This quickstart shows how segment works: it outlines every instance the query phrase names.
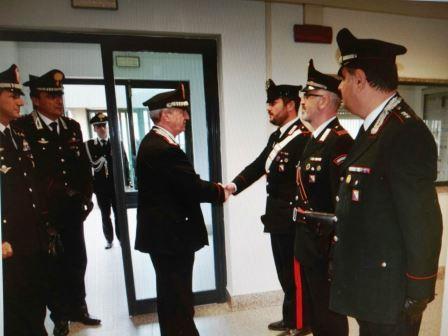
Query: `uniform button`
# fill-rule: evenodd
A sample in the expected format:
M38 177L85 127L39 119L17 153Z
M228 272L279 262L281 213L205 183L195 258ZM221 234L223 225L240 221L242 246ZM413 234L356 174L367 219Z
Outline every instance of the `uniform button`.
M337 223L338 219L335 215L334 220L335 223L336 221Z
M266 182L266 185L269 185L269 182Z
M21 161L22 159L20 156L18 160Z
M190 219L187 217L186 216L185 221L188 221Z
M1 157L0 159L3 160L4 160L4 157Z
M313 208L309 207L311 208L308 210L313 211Z
M65 160L63 158L59 161L64 162L65 162Z
M63 184L66 186L68 186L68 183L66 182Z
M344 179L344 177L342 175L340 178L340 181L343 181Z
M338 242L338 240L339 240L337 236L335 235L333 238L334 242Z
M36 205L34 203L32 204L33 208L36 208Z
M270 172L270 170L267 170L268 175Z
M22 174L25 176L27 176L27 173L25 172Z
M63 147L59 146L59 150L62 150L62 148Z
M338 202L339 202L340 199L339 196L336 196L335 198L337 203Z
M3 219L3 224L6 224L7 222L7 220L5 219Z
M32 188L29 188L29 191L32 192L33 191Z
M65 175L66 173L65 169L62 173Z
M295 196L295 200L298 200L300 198L297 196Z
M381 265L381 267L385 268L386 266L387 268L387 263L386 262L382 262Z
M290 205L294 204L292 203L294 202L289 202Z

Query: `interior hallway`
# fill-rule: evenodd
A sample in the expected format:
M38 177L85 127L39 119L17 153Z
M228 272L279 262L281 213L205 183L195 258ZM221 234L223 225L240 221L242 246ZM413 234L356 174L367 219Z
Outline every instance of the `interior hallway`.
M156 314L148 314L130 318L128 315L120 245L115 241L112 249L104 250L105 243L102 232L99 208L95 207L85 223L86 242L89 260L86 278L87 300L91 315L102 319L102 325L98 327L86 327L78 323L72 323L70 335L83 336L160 336ZM201 336L230 336L243 335L274 336L279 333L267 330L267 324L280 318L280 306L276 305L255 309L232 311L227 303L222 304L214 304L197 307L195 321ZM437 281L436 300L430 304L424 316L420 336L439 336L440 332L443 291L443 280L441 275ZM358 336L358 331L356 321L350 318L350 336ZM52 335L53 323L47 318L46 324L49 335ZM151 263L148 256L148 268Z

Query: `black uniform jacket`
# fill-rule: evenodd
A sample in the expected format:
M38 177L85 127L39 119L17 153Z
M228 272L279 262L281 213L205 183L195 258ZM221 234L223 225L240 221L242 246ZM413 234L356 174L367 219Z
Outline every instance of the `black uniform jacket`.
M111 146L109 139L103 146L98 139L90 139L85 143L86 147L86 151L90 161L93 171L93 191L97 194L114 194L114 177L112 157ZM125 180L126 186L130 184L129 166L126 154L122 145L122 159L125 176Z
M389 102L364 135L357 139L351 151L342 166L343 178L337 198L336 213L338 218L333 247L334 278L331 287L330 309L363 320L378 323L396 323L407 297L416 299L433 298L442 236L442 218L434 183L437 176L437 148L433 137L424 123L397 94Z
M297 180L298 194L297 205L304 210L334 213L335 199L340 181L340 168L346 157L353 143L353 139L340 124L336 117L322 131L317 138L311 137L306 146L297 169ZM305 266L311 266L318 262L327 262L330 243L332 237L333 225L298 216L297 221L294 253L296 258Z
M18 119L14 124L23 131L34 155L37 177L48 195L49 209L49 214L54 225L59 226L63 224L67 218L83 222L91 208L92 180L89 161L86 154L79 123L62 115L58 120L60 133L57 139L35 111Z
M137 161L138 202L137 215L137 227L135 247L138 251L161 254L173 254L196 251L208 244L208 236L200 206L200 202L224 202L224 190L220 185L200 179L186 155L177 145L155 131L156 126L143 139L138 150Z
M46 230L44 220L41 213L43 204L38 196L39 192L34 182L34 164L32 155L28 143L20 132L12 128L12 132L17 148L11 146L2 132L0 132L0 168L1 190L2 240L11 244L13 251L13 257L18 255L27 256L41 252L45 252L48 248Z
M296 165L300 158L307 141L309 140L310 132L298 118L284 133L278 140L277 137L278 132L271 133L267 145L258 157L241 172L235 178L232 182L236 184L237 188L236 194L240 193L260 178L266 174L267 180L267 198L265 214L261 218L264 225L264 231L272 233L294 233L294 224L292 220L293 204L296 193L295 175Z

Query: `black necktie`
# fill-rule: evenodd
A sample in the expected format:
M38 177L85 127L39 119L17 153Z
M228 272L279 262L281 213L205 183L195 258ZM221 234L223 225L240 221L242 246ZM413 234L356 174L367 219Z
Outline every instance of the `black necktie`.
M6 139L6 144L10 146L13 148L17 149L17 146L13 138L11 131L9 127L5 128L4 132Z
M101 141L102 147L105 147L107 143L107 141L103 139Z
M52 122L51 124L50 122L51 131L52 129L52 134L56 137L58 136L57 123L58 122Z
M360 140L364 135L366 132L364 128L364 127L363 123L360 128L356 137L355 142L361 141Z
M274 132L273 139L276 144L279 140L281 135L281 133L280 129L278 129Z

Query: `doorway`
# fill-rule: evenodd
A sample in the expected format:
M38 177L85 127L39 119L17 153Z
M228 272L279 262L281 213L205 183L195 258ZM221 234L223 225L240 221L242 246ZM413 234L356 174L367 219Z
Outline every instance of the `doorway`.
M3 58L3 62L19 64L23 82L29 74L40 75L56 67L65 72L68 85L89 85L92 93L94 86L104 93L102 106L88 106L82 118L84 138L90 138L91 130L87 122L91 114L100 109L107 111L109 116L109 125L113 156L121 158L121 142L128 157L134 187L135 177L133 169L140 141L152 125L141 103L157 93L173 89L180 80L188 87L192 105L192 121L189 128L179 140L182 147L190 158L203 179L221 181L217 65L217 41L213 39L200 39L134 36L115 36L65 33L12 31L0 31L1 53L5 52L9 55L17 55L16 59ZM115 159L113 169L117 172L115 184L118 224L122 233L121 254L129 316L155 311L155 276L149 256L134 250L137 189L125 187L123 174L124 162ZM197 254L194 275L195 302L199 304L224 301L225 297L225 262L222 206L206 204L203 208L209 234L210 245ZM139 57L140 67L133 66L131 57ZM28 104L24 112L30 112L32 108ZM8 52L8 48L14 48L13 52ZM8 64L1 64L5 69ZM118 56L123 58L118 62Z

